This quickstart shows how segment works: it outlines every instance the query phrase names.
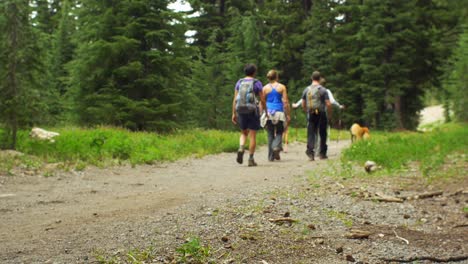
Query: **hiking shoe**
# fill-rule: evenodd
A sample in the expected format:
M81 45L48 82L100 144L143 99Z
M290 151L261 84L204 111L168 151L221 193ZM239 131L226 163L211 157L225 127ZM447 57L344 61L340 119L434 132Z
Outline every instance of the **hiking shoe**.
M310 161L314 161L314 154L306 150L306 152L305 152L308 157Z
M323 160L324 159L328 159L328 156L326 155L320 155L320 159Z
M243 162L243 159L244 151L240 151L240 149L237 153L237 157L236 161L240 164L244 163Z
M253 160L255 159L249 159L248 161L248 165L249 167L256 166L257 166L257 163Z
M280 152L281 150L277 148L278 149L274 149L273 152L273 156L275 160L280 160Z

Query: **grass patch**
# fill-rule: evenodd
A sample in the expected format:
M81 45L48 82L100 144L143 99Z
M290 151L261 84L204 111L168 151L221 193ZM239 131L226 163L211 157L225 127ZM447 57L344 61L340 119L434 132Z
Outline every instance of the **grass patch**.
M353 220L345 213L332 210L325 211L327 212L328 217L337 219L338 220L342 222L346 227L351 228L353 225Z
M149 164L160 161L172 161L190 156L201 157L205 155L223 152L235 152L238 148L239 132L230 132L211 130L199 130L181 131L171 134L163 135L147 132L133 132L119 128L103 127L92 129L70 127L68 128L50 129L60 133L53 143L46 141L40 141L30 138L27 131L19 131L17 150L23 153L41 158L44 162L51 163L59 162L74 163L80 170L90 164L100 166L113 165L128 161L132 164ZM261 131L256 139L259 145L266 143L266 135Z
M446 124L427 133L409 132L390 133L378 132L373 132L371 139L366 141L359 141L344 151L341 162L345 164L350 161L358 162L363 165L366 160L371 160L382 166L389 171L395 171L404 168L411 163L418 163L421 171L425 177L438 170L447 160L447 156L452 155L464 157L466 162L466 152L468 145L468 128L466 124Z
M200 239L196 237L192 237L186 242L177 248L176 251L179 255L178 263L193 263L197 264L206 263L211 254L211 250L209 246L205 246L201 244Z
M8 175L14 175L14 168L20 168L29 171L37 171L43 167L43 163L41 159L37 157L29 155L25 155L20 153L14 152L10 152L6 151L0 153L0 173Z
M156 257L154 253L154 249L151 245L150 247L143 249L134 249L129 251L123 256L117 255L119 256L110 256L104 252L98 251L94 252L97 263L104 264L118 264L122 263L137 264L152 263L155 257Z
M291 126L287 129L289 130L288 134L289 140L289 142L299 141L300 142L306 143L307 141L307 128L301 127L296 128L296 127ZM340 130L336 129L330 129L329 131L328 129L328 134L329 140L333 141L340 140L348 140L350 139L350 135L349 130L344 129Z

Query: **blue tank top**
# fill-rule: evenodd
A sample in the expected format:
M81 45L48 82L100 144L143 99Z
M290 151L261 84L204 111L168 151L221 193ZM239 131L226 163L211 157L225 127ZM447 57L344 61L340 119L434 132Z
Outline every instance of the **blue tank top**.
M270 87L272 87L272 88L271 92L266 95L266 102L267 108L269 111L273 110L282 112L284 111L283 109L282 94L275 90L276 87L273 87L270 83Z

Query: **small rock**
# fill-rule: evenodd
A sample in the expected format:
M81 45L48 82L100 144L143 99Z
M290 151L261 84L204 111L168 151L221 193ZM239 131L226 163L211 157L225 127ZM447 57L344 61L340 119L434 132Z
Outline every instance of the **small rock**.
M212 212L206 212L207 217L208 216L212 216L213 215Z
M226 244L225 243L224 248L228 249L232 249L232 245L230 244Z
M54 222L58 224L62 222L63 221L59 219Z
M337 254L339 254L343 253L343 247L339 246L341 247L336 248L335 250Z
M382 238L386 235L383 234L382 233L378 234L379 237Z
M346 255L346 260L350 262L355 262L356 261L352 255Z
M324 244L324 240L322 239L318 239L316 240L317 244L323 245Z

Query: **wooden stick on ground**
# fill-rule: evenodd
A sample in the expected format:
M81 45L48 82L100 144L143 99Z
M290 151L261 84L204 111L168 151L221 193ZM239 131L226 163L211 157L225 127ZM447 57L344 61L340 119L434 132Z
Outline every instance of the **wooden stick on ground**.
M387 262L394 262L407 263L417 261L427 260L435 262L448 262L463 261L468 259L468 255L463 255L465 256L461 256L442 258L428 256L414 257L407 259L386 258L381 259Z
M411 196L403 197L403 199L408 200L413 200L422 199L431 198L435 196L439 196L443 194L443 192L441 191L437 191L435 192L425 193L417 195Z
M394 229L393 231L394 233L397 238L403 241L407 244L409 244L409 241L406 239L399 236L398 235Z
M281 222L285 222L294 223L299 221L294 219L288 218L278 218L276 219L269 219L269 221L275 223Z
M376 193L377 198L372 198L378 201L387 202L393 202L402 203L404 200L400 198L391 196L385 195L381 193Z

